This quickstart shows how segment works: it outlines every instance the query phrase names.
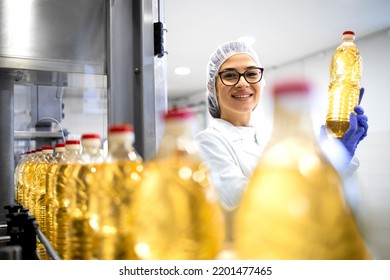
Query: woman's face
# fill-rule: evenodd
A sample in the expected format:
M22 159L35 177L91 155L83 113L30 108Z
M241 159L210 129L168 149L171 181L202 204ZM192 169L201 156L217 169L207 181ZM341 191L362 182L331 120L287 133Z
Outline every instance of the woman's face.
M233 86L224 86L218 74L216 81L216 93L221 113L221 118L235 125L245 126L249 124L252 111L257 105L259 101L261 93L261 89L260 82L253 84L249 84L241 75L239 82ZM226 69L235 70L240 73L243 73L251 67L258 67L252 57L246 54L235 54L228 59L221 65L219 72L226 70Z

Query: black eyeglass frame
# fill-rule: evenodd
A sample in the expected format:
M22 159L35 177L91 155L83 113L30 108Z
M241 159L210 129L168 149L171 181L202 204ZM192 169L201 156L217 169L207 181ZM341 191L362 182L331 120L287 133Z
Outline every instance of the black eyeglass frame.
M249 84L255 84L260 82L263 76L264 70L264 68L258 67L251 67L244 72L242 73L237 72L239 71L233 70L225 70L217 73L220 78L222 83L226 86L234 86L239 83L240 80L242 76L244 77L245 81ZM238 78L236 83L229 85L225 84L225 83L221 75L222 74L227 72L235 72L238 74ZM249 71L254 70L252 69L256 69L260 70L260 77L258 81L254 82L249 82L246 77L245 74Z

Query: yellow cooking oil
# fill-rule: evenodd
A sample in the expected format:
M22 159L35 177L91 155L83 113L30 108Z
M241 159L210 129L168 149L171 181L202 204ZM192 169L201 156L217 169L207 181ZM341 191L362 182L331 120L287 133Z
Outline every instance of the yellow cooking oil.
M28 204L29 198L30 187L32 180L31 175L32 177L33 171L36 150L32 150L30 159L25 165L21 180L22 188L23 191L21 195L22 195L22 199L21 200L24 207L28 208Z
M341 181L332 166L323 162L319 158L311 157L312 163L318 165L314 168L299 163L289 167L283 167L270 163L265 163L256 170L239 209L236 228L242 234L237 234L236 245L241 259L366 259L371 258L366 246L356 226L354 217L343 199L341 188Z
M223 215L214 190L209 181L208 170L199 157L197 147L192 137L192 130L193 112L187 108L175 108L167 111L164 116L165 126L163 137L155 158L146 163L143 177L140 187L137 191L134 204L135 226L136 245L135 250L139 258L148 260L185 259L197 260L202 259L215 259L222 248L225 236L225 227Z
M16 180L17 188L16 186L17 191L16 193L16 197L18 204L23 205L24 205L24 193L26 186L25 188L24 178L27 171L27 168L28 164L31 160L31 151L28 151L25 153L25 157L18 171L17 177Z
M27 205L29 211L32 215L36 217L37 212L36 211L36 203L38 184L38 169L41 163L42 152L42 148L37 148L35 154L34 153L34 158L31 164L31 165L27 179L28 184Z
M137 259L134 249L134 236L133 238L134 223L132 219L131 210L135 197L134 195L142 177L143 167L142 161L134 157L134 161L122 160L108 163L106 162L100 166L98 179L98 183L93 185L90 196L91 214L90 218L94 236L93 241L93 258L106 260L119 259Z
M54 247L55 236L54 238L55 217L54 213L58 206L55 206L55 202L54 195L55 195L54 190L56 183L56 177L59 165L59 164L63 159L66 151L64 143L57 143L55 149L55 156L53 162L51 162L47 170L46 181L46 223L46 236Z
M355 33L352 31L344 31L342 39L342 43L337 48L332 57L330 65L329 101L326 119L326 126L336 138L341 138L349 128L349 118L351 113L354 113L354 107L359 104L360 82L363 64L360 52L354 42L355 38Z
M322 151L314 133L310 111L310 101L311 85L304 80L286 80L274 86L274 125L271 138L262 155L248 183L238 208L234 223L234 248L239 259L305 260L309 259L320 260L363 259L371 258L370 254L358 229L354 218L343 192L343 181L334 167Z
M36 199L35 203L36 207L36 219L40 229L46 235L46 184L47 172L50 165L53 160L53 148L50 146L43 146L42 151L43 155L39 164L36 169Z
M67 140L65 146L67 151L64 160L59 163L58 169L56 175L56 182L54 190L55 208L54 213L55 217L54 238L55 236L54 245L57 252L62 259L69 259L69 236L68 232L69 224L69 215L70 201L69 193L67 189L67 183L71 175L72 168L81 162L80 151L80 140Z
M92 244L93 236L93 231L91 226L90 199L92 192L93 185L97 183L96 177L103 161L103 157L101 153L101 140L98 134L89 133L82 135L82 152L81 156L83 163L75 166L72 171L69 179L67 188L71 195L70 194L71 203L69 221L70 255L70 259L86 260L93 259L93 248Z
M90 223L89 198L91 194L90 183L94 182L93 176L96 174L98 167L93 164L79 164L74 167L72 171L71 177L68 182L68 186L72 189L69 190L75 193L72 199L72 207L70 213L71 216L69 222L70 248L70 259L92 259L92 229Z
M26 162L28 159L28 154L27 152L23 152L21 155L21 157L17 164L15 168L14 175L14 191L15 189L14 196L14 202L20 204L20 196L19 192L20 192L19 186L20 184L19 183L21 179L21 175Z
M145 259L214 259L220 251L223 245L224 235L224 223L222 213L218 203L210 187L206 168L198 162L191 163L181 159L179 156L150 163L145 166L144 179L137 195L136 206L134 212L137 216L136 223L137 238L136 251L140 258Z
M36 175L35 180L35 188L36 192L35 201L35 213L36 220L40 229L42 233L46 235L46 177L48 168L53 160L53 150L52 146L42 146L42 155L35 171ZM46 250L40 240L41 239L37 239L37 254L40 259L48 259L48 256Z
M109 127L108 138L108 153L100 169L97 170L97 174L93 177L95 182L90 184L91 189L90 198L90 224L93 232L92 245L94 259L110 260L117 259L137 259L134 250L134 241L133 233L134 227L131 212L131 207L134 202L134 192L139 187L139 183L142 177L143 167L143 161L133 146L135 140L134 129L131 124L114 124Z

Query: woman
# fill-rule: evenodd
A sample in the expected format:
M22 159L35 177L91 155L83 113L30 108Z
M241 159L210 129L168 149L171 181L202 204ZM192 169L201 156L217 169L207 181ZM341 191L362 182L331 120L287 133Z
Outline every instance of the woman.
M254 50L243 42L233 41L221 45L211 57L207 69L207 88L208 108L212 118L208 128L198 133L195 138L199 146L201 157L210 164L212 181L217 190L222 205L225 210L233 210L238 206L243 192L264 148L260 143L260 137L251 123L252 112L258 104L265 84L263 76L264 71ZM341 141L352 157L358 144L367 134L367 118L359 105L355 110L358 115L351 114L351 125L345 136ZM348 169L354 170L358 167L358 163L354 158L350 163Z

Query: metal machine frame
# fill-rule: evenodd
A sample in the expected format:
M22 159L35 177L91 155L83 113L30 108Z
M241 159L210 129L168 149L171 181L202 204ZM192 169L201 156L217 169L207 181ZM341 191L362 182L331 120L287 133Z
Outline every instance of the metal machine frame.
M107 77L108 109L108 125L116 123L130 123L134 125L136 138L135 147L144 159L149 159L155 154L162 132L160 116L167 108L166 60L163 54L155 54L154 23L161 20L162 0L82 0L24 0L16 5L14 0L1 0L0 5L0 150L0 209L0 223L5 221L4 205L12 204L14 196L13 176L14 170L14 88L15 84L32 83L40 86L43 80L39 77L45 77L43 84L58 87L66 87L68 76L74 73L98 75L103 75ZM41 96L38 89L37 96Z

